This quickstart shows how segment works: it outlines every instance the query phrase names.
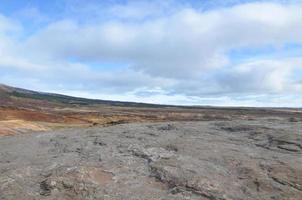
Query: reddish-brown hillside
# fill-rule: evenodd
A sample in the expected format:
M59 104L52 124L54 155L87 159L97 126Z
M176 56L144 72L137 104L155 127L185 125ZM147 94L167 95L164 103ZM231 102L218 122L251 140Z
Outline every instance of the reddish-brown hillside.
M201 121L243 119L251 119L255 116L262 117L276 115L295 120L296 117L301 118L302 110L294 109L274 109L236 108L195 107L168 106L139 103L98 100L94 100L67 96L63 95L38 92L12 87L4 85L0 85L0 135L9 135L17 133L21 133L35 131L51 130L60 128L93 126L97 125L104 126L113 125L121 123L138 122L180 121Z

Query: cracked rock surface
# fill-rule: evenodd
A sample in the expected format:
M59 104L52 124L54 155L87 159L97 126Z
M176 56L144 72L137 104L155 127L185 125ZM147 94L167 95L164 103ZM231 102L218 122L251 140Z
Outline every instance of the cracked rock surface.
M224 121L127 124L113 126L104 128L96 127L85 129L73 129L54 132L29 134L6 137L0 137L0 200L13 200L17 199L28 200L92 200L96 199L131 200L170 200L181 200L186 199L199 200L255 200L259 199L282 200L302 200L302 123L291 120L276 120L262 119L246 121L242 120Z

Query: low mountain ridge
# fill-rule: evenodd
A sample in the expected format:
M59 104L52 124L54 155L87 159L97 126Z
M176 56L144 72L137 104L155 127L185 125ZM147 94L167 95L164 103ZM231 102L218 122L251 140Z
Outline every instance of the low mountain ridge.
M32 132L36 131L55 130L63 128L77 127L102 126L108 126L125 123L179 121L207 121L241 119L248 119L256 117L277 116L287 118L292 121L299 121L302 111L298 109L283 109L261 108L242 108L195 106L174 106L140 103L88 99L58 94L39 92L9 86L1 84L0 87L0 135L11 135L11 134Z
M166 107L168 106L155 104L142 103L130 102L114 101L108 100L90 99L78 97L74 97L66 95L50 93L33 91L31 90L23 89L9 86L2 84L0 84L0 97L2 97L14 101L19 99L21 102L23 99L32 100L36 100L45 101L51 103L67 104L72 105L86 105L101 104L111 106L116 106L139 107Z

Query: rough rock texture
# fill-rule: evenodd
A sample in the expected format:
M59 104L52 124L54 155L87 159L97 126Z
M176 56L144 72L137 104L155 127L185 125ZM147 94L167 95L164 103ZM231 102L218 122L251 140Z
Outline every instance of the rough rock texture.
M168 200L199 199L226 200L231 199L254 200L261 199L282 200L286 199L297 200L302 199L302 121L286 119L263 119L246 121L240 120L228 121L131 124L120 125L104 128L93 127L88 129L73 129L57 132L11 136L0 138L0 200L61 200L65 199L82 200L104 199L123 200L148 200L157 199Z

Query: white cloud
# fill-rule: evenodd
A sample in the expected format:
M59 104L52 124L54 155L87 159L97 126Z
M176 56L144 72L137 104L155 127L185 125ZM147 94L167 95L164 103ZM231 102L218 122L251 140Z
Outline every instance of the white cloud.
M230 63L226 53L233 48L246 47L254 47L266 45L281 45L288 42L302 42L302 7L289 6L267 3L254 3L252 4L242 5L231 8L210 11L202 13L192 9L185 9L173 15L136 23L119 21L90 25L83 25L73 21L61 21L52 24L38 33L33 35L27 43L27 48L36 50L35 54L40 52L60 58L74 57L85 60L108 60L130 62L133 68L158 76L171 77L183 77L202 75L206 69L223 67Z
M140 100L159 103L159 99L166 98L166 103L173 102L190 102L196 104L200 102L206 102L203 98L212 96L217 99L222 98L218 103L232 104L241 102L234 99L234 93L240 96L270 94L276 94L289 96L302 91L301 84L294 80L292 75L297 68L301 68L302 62L300 58L253 58L236 63L228 54L232 49L249 48L259 48L269 46L281 48L286 43L302 43L302 6L297 4L255 3L244 4L231 7L202 11L186 5L182 10L178 5L170 10L168 4L156 2L148 5L147 2L113 6L107 10L110 15L115 15L110 20L91 23L80 22L72 19L65 19L51 23L36 31L24 40L8 36L7 31L19 32L23 29L16 29L16 24L6 17L0 16L0 70L2 80L15 80L21 74L20 80L32 81L32 86L39 82L48 90L63 88L67 91L77 90L77 94L87 94L80 91L86 90L90 93L102 93L120 99L127 96L132 100ZM127 68L102 71L88 64L92 62L102 62L127 63ZM145 90L149 96L139 96L140 90ZM247 104L257 104L257 101L243 100ZM165 15L162 11L169 9L169 14ZM149 12L144 12L149 5ZM153 93L159 89L160 93Z
M16 22L0 14L0 34L4 34L10 31L15 31L19 29L20 28L16 23Z
M250 92L272 92L274 93L283 92L289 89L290 84L288 83L288 79L292 70L290 65L291 61L285 61L263 60L258 61L250 62L231 68L223 77L217 81L221 81L221 85L225 87L224 89L235 92L247 93Z

